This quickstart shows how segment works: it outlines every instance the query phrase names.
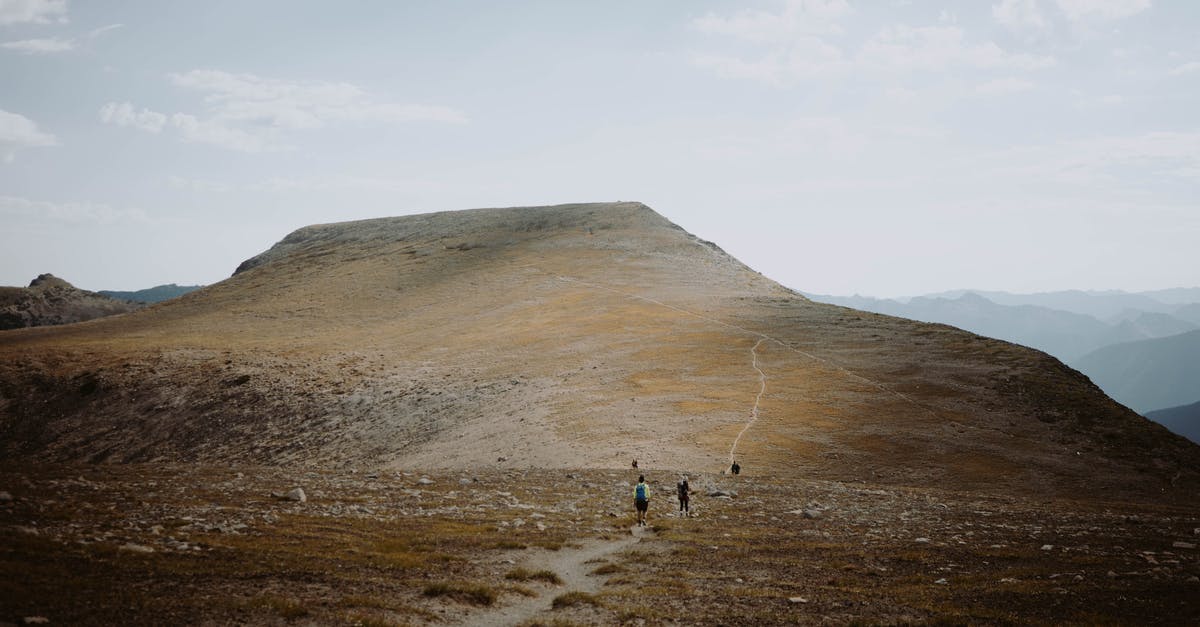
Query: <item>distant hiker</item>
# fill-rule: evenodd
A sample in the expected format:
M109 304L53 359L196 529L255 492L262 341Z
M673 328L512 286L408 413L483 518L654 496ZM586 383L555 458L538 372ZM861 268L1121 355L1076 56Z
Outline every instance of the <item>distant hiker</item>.
M645 526L646 522L646 516L650 494L649 486L645 481L644 475L639 475L638 482L635 487L635 506L637 514L637 522L639 526Z
M689 501L689 495L690 489L688 483L688 479L685 475L682 480L677 485L677 490L681 515L686 516L690 516Z
M732 474L737 475L740 473L741 468L737 461L732 462L731 470Z
M632 468L637 469L638 467L638 462L635 458L632 462Z

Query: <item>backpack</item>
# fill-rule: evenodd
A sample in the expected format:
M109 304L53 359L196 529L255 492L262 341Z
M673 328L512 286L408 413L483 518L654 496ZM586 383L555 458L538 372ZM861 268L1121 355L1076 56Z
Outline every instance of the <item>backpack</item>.
M638 483L635 488L635 497L640 500L647 500L647 484L643 483Z

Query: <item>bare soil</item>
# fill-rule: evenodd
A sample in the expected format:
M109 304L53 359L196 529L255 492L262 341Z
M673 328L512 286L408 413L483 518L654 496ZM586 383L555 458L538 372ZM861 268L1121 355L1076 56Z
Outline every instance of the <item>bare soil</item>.
M1143 503L1011 497L926 488L804 480L752 473L734 476L691 473L693 518L678 518L673 493L677 471L642 469L654 488L647 531L634 528L631 495L636 471L558 470L447 472L286 471L278 468L144 465L5 467L0 472L0 487L14 498L0 503L0 571L0 622L42 616L57 624L696 624L1196 624L1200 619L1200 510ZM563 583L509 577L516 570L553 572ZM309 499L302 504L271 496L302 487ZM576 592L587 602L553 608L554 599Z

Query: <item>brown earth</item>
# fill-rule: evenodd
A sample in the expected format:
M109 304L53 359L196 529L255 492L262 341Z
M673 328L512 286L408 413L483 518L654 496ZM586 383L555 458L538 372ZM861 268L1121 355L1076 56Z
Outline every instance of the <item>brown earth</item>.
M753 417L735 452L747 467L830 479L1062 494L1094 493L1194 499L1200 484L1200 448L1111 401L1081 375L1043 353L954 329L814 303L761 276L637 202L454 212L306 227L245 264L229 280L129 315L71 326L0 333L0 453L9 458L48 461L138 462L233 461L248 463L445 468L520 467L625 467L635 458L653 466L718 471L730 462L732 442Z
M52 274L42 274L33 280L28 287L0 287L0 330L68 324L134 311L140 308L142 304L118 300L102 294L79 289Z
M0 578L0 622L40 616L70 624L434 624L1145 623L1199 622L1200 448L1115 403L1077 372L1040 352L958 330L811 302L761 276L637 202L455 212L309 227L293 233L223 282L132 314L67 326L0 332L0 570L20 576ZM648 532L630 528L632 459L658 487ZM692 475L698 519L664 518L676 476ZM299 485L312 498L299 504L272 497ZM745 470L739 477L722 474L735 456Z

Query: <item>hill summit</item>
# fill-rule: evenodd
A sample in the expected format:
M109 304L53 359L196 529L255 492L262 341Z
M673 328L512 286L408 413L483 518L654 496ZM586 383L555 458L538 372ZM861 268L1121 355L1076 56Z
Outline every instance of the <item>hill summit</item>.
M200 461L434 468L627 467L633 459L652 467L720 471L736 457L746 470L952 488L1193 497L1200 484L1200 448L1110 400L1083 376L1043 353L955 329L815 303L759 274L638 202L446 212L304 227L241 265L230 279L128 316L80 326L0 333L0 454L48 460L133 461Z
M68 282L47 272L33 279L27 288L11 287L0 287L0 330L66 324L85 321L121 313L137 310L141 305L115 299L102 294L79 289Z

